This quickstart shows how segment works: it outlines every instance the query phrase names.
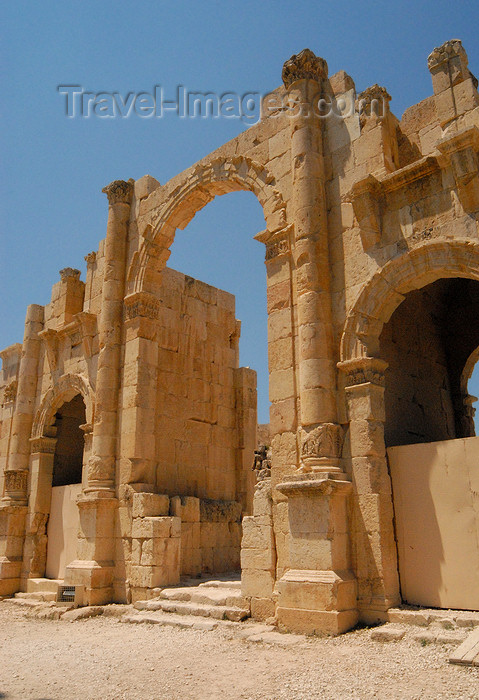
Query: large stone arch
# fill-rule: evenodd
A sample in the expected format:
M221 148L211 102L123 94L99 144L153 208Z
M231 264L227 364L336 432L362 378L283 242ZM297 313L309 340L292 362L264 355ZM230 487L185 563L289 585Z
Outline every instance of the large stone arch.
M62 404L71 400L75 395L79 394L83 397L85 404L87 424L92 425L94 418L94 395L93 390L87 377L81 374L65 374L51 387L47 391L43 398L35 416L32 429L32 439L43 437L46 428L53 423L56 411Z
M164 267L169 256L169 248L173 242L176 228L184 229L197 213L218 195L243 190L253 192L262 206L267 227L265 242L286 225L286 206L280 191L275 187L276 182L274 177L265 166L245 156L232 156L213 160L199 164L164 186L164 202L157 208L139 220L139 227L142 239L138 253L133 258L128 277L131 292L149 291L149 278Z
M367 357L377 357L379 348L379 338L382 328L405 297L408 292L418 289L441 278L460 277L479 280L479 242L468 240L442 240L428 242L390 261L374 275L363 289L347 317L340 343L340 361L344 362Z

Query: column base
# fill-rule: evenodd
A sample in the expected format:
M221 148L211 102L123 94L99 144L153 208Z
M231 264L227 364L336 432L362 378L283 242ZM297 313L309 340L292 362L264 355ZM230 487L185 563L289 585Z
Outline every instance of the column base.
M26 506L8 502L4 499L0 506L0 596L10 596L19 591L21 586L21 574L25 533L25 520L27 512Z
M85 605L101 605L113 602L113 591L114 561L103 562L79 560L74 560L65 568L64 585L84 585L84 601Z
M278 625L292 632L315 634L340 634L352 628L358 622L358 613L356 605L356 579L350 571L328 571L300 570L288 570L277 583L277 588L279 595L277 613Z

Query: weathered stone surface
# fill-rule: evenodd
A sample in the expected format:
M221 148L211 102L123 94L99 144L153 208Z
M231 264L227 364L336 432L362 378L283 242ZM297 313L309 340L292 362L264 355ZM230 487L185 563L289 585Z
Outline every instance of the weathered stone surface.
M473 587L463 585L465 562L472 582L479 576L479 555L469 494L478 490L472 469L470 486L459 478L458 462L471 463L476 457L473 402L466 385L478 358L479 208L479 94L460 40L452 40L433 50L428 60L433 94L397 118L391 113L387 88L374 84L356 96L353 79L341 70L329 79L327 63L307 48L287 60L282 71L284 86L269 95L262 120L162 186L148 174L136 181L116 180L103 189L109 203L106 237L87 257L86 282L75 268L63 268L47 305L28 307L23 342L0 351L0 596L11 595L48 576L51 596L59 582L82 587L84 605L147 600L187 576L242 569L242 594L257 619L276 616L285 630L338 634L360 621L433 624L430 613L397 610L401 590L409 603L437 604L440 584L454 575L455 606L465 610L478 608ZM166 267L175 234L216 196L240 190L253 191L263 210L266 226L255 238L265 245L270 413L267 464L255 489L256 377L254 370L239 367L240 324L232 295ZM416 466L422 442L441 452L447 439L449 487L443 491L460 530L453 547L456 564L437 545L445 516L434 489L419 484L419 473L433 479L436 468L413 469L400 496L390 462L394 451L410 444ZM432 584L434 595L416 598L397 552L393 516L399 545L407 523L419 523L411 536L425 565L419 585L422 595ZM195 600L162 600L162 606L209 605L205 591ZM223 592L210 596L229 607L235 596ZM70 509L54 509L58 487ZM318 114L320 94L329 113Z

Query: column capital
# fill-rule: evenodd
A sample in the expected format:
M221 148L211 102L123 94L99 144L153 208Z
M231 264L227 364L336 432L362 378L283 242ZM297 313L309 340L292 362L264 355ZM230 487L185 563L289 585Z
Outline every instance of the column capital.
M328 72L328 67L326 61L322 58L316 56L311 50L306 48L302 50L299 54L293 56L284 63L282 73L282 79L285 86L288 90L295 82L302 80L312 80L318 83L327 78Z
M33 454L37 453L50 454L54 454L57 442L57 438L49 436L42 435L34 438L30 438L31 448L31 453Z
M385 380L385 372L389 364L380 358L368 357L359 357L337 363L338 369L346 375L346 387L350 387L363 384L370 383L383 387Z
M133 181L116 180L103 188L102 192L106 194L110 205L121 203L130 204L133 196Z
M5 473L5 484L4 491L5 495L3 501L13 504L17 503L21 505L25 504L27 499L28 471L22 470L7 470Z

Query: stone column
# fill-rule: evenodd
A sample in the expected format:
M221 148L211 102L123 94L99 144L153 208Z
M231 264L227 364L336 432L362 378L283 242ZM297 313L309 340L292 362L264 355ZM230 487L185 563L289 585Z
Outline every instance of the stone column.
M43 329L44 311L43 306L31 305L27 310L25 329L15 405L12 423L12 436L8 461L5 472L4 496L0 502L0 595L9 595L19 590L22 561L22 553L25 534L25 521L27 510L28 469L30 454L30 438L34 414L38 372L38 364L41 342L37 334Z
M350 455L353 486L351 535L353 568L358 582L358 607L360 620L368 624L387 620L387 610L400 602L396 547L393 526L393 510L391 484L388 470L384 437L385 410L384 403L384 374L388 363L378 358L365 357L339 363L338 367L344 374L350 436Z
M291 150L293 181L292 203L294 226L293 256L294 264L293 290L296 298L298 338L296 351L298 370L300 469L275 486L277 491L287 498L289 555L288 566L277 583L278 605L276 613L280 626L297 632L338 634L352 627L357 621L355 577L350 570L350 555L347 499L352 489L351 483L345 479L340 465L341 429L338 423L336 396L336 365L333 348L333 331L330 293L328 239L322 139L322 123L318 110L322 82L327 76L327 64L307 49L285 63L283 70L283 80L295 109L291 120Z
M95 417L93 426L92 455L89 461L87 476L88 483L85 493L94 494L98 497L114 495L115 479L115 466L117 450L117 432L122 334L123 306L128 225L133 188L132 182L114 181L102 190L108 195L109 211L104 253L104 273L102 289L101 310L98 327L99 343L99 351L95 401Z
M80 521L78 548L78 559L67 566L65 574L65 585L85 585L85 599L88 604L100 604L112 601L115 551L114 524L118 502L115 492L115 477L118 437L118 417L122 340L123 304L125 285L127 240L133 187L131 182L115 181L102 190L108 195L109 211L104 252L104 272L102 289L101 310L98 327L99 339L99 352L96 385L96 399L91 452L87 468L86 485L78 502Z
M289 93L292 110L291 123L291 151L293 184L292 211L294 226L294 240L293 251L297 308L300 417L301 470L331 473L341 473L339 464L340 430L337 419L336 392L336 366L333 349L333 333L330 292L328 239L322 135L323 125L317 107L323 81L327 79L327 63L306 49L285 63L283 69L283 81Z

